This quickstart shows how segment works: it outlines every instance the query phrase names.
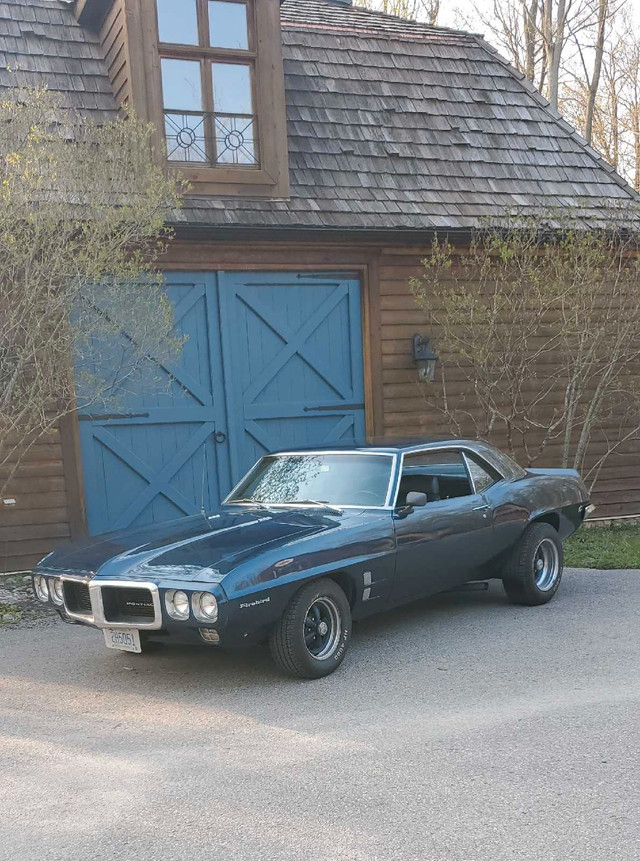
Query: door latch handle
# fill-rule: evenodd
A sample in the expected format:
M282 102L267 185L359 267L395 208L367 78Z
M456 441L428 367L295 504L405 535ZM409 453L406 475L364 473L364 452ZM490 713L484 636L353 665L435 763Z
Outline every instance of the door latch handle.
M214 437L215 441L217 444L221 444L225 442L226 440L226 434L220 431L215 433Z
M485 511L489 510L490 506L488 505L483 505L475 507L471 510L476 511Z

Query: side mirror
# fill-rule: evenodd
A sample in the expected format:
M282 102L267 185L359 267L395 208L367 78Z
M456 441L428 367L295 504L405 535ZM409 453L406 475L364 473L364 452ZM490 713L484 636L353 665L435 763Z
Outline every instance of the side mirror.
M421 507L426 505L428 500L427 495L421 492L409 492L406 497L406 505L412 507Z

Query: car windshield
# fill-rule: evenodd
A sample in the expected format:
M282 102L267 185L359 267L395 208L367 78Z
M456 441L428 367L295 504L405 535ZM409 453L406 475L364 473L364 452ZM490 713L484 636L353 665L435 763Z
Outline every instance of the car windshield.
M393 454L341 453L312 453L269 456L262 458L227 499L227 503L307 504L322 503L337 506L379 507L385 505L393 467Z

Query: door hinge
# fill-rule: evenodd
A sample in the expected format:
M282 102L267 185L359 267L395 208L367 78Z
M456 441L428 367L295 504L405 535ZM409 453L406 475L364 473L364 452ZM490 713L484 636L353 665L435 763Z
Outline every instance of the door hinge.
M122 413L120 414L115 413L111 414L78 414L78 421L99 421L116 420L140 418L149 418L149 413Z
M359 404L341 404L312 407L304 407L304 411L308 412L313 411L346 411L360 409L364 409L365 405L361 403Z

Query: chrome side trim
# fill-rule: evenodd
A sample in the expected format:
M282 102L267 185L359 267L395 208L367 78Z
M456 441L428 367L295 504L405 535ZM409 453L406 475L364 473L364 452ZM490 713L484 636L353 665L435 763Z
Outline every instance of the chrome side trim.
M296 455L320 455L325 454L350 456L371 455L389 457L393 457L396 453L391 450L384 451L373 449L327 449L311 450L302 449L298 450L281 451L265 455L262 457L282 457Z
M462 458L467 474L470 485L474 495L477 495L479 492L475 484L471 470L469 466L469 462L467 452L461 449L461 454Z
M157 629L162 628L162 616L159 590L157 585L149 582L117 580L96 580L89 582L89 589L94 623L97 628L116 628ZM105 619L101 590L103 586L121 588L148 589L151 594L154 611L154 620L150 622L113 622Z
M266 509L292 508L299 509L303 508L316 511L320 511L322 507L329 509L335 509L346 510L350 509L359 510L389 510L389 505L379 506L364 505L328 504L323 506L309 503L269 503L263 502L259 503L243 502L236 502L233 501L220 503L224 505L242 507L258 507ZM229 527L233 529L239 527Z

